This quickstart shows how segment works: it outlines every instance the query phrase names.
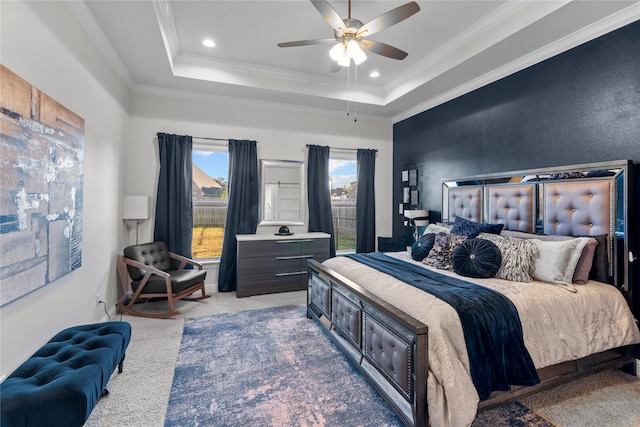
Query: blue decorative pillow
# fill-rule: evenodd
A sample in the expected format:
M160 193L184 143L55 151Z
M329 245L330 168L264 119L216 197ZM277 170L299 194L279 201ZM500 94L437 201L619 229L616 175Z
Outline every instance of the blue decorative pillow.
M503 224L478 223L461 217L456 217L450 233L467 236L469 239L477 237L481 233L500 234L504 226Z
M504 226L504 224L498 224L482 223L482 230L481 232L499 235L502 231Z
M502 262L502 257L501 252L497 245L488 240L474 238L465 241L456 248L452 256L453 271L462 276L477 278L487 278L494 277L500 269Z
M412 251L411 255L413 260L418 261L422 261L429 253L434 245L435 237L435 233L428 233L423 235L414 243L412 247Z

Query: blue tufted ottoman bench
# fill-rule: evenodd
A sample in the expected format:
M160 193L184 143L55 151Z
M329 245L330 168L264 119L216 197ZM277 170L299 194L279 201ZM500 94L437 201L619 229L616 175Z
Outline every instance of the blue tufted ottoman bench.
M101 397L112 374L116 368L121 372L126 350L131 336L131 325L126 322L107 322L77 326L66 329L57 334L11 374L0 386L0 426L82 426Z

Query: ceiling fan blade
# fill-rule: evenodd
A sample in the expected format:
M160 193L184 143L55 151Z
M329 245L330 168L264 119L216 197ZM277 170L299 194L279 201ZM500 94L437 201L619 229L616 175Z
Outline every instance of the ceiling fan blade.
M421 10L419 6L415 1L410 2L395 8L375 18L362 26L357 32L358 36L366 37L396 24L406 19Z
M371 40L360 40L360 44L363 49L367 50L380 55L394 59L401 60L405 58L409 54L402 50L390 45L383 43Z
M291 47L304 46L321 44L336 43L336 39L334 38L332 39L315 39L295 41L279 43L277 45L280 47Z
M325 0L311 0L311 2L329 24L335 30L343 33L346 32L346 27L342 19L332 6Z

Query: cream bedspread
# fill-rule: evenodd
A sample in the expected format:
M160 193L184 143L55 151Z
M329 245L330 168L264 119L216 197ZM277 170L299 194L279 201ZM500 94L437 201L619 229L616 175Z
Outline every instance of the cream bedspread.
M621 346L640 342L640 334L627 304L618 290L607 284L591 281L584 285L576 285L577 293L572 293L560 285L538 282L521 283L497 279L465 279L497 291L509 298L518 310L522 325L525 344L536 367L540 368ZM469 426L475 417L479 400L470 375L469 362L460 320L455 310L445 302L421 290L348 258L338 257L327 260L324 264L429 326L429 369L427 398L431 426ZM413 261L407 252L388 253L388 255L431 269L420 262ZM435 270L441 273L459 277L454 273L441 270Z

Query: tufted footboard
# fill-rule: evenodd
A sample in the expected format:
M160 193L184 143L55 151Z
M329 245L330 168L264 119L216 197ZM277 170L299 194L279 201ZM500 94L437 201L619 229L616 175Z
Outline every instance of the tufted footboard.
M318 322L349 359L360 371L406 425L428 426L426 387L428 363L427 352L427 326L375 297L354 283L332 271L316 261L309 261L308 316Z

